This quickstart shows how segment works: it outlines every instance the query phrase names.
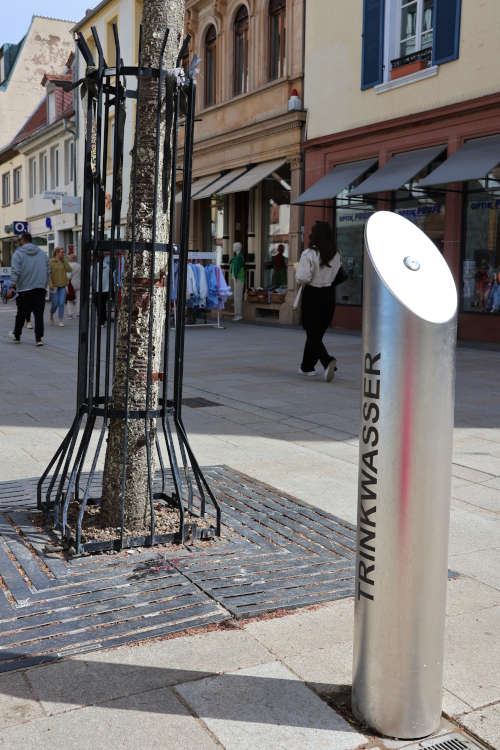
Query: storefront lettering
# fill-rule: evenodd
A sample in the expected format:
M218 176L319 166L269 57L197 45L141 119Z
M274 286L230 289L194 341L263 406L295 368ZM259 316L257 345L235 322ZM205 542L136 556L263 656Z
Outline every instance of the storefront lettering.
M372 355L367 353L364 360L362 417L363 421L361 436L361 468L359 512L358 520L359 532L359 541L356 589L358 599L363 597L374 601L374 587L376 525L378 466L378 453L379 433L377 425L380 415L380 408L378 402L380 398L380 364L381 354Z

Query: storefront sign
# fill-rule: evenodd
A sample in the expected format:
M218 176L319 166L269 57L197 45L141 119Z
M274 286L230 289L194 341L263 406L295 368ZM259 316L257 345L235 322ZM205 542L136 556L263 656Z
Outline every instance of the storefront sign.
M45 199L51 199L55 200L56 199L61 198L67 194L65 192L55 191L45 191L42 197Z
M13 230L14 234L19 235L23 233L28 231L28 222L24 221L14 221L13 224Z
M81 213L81 198L76 196L63 196L61 200L61 213Z

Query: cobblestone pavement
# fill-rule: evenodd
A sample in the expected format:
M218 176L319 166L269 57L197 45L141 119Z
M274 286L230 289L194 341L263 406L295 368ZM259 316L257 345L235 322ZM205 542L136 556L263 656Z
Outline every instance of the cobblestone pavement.
M300 330L229 323L226 330L194 329L187 331L185 397L202 397L218 404L207 408L185 407L185 421L198 459L202 465L226 465L352 524L356 514L357 439L359 418L360 336L328 333L328 346L338 359L339 370L334 383L300 378L296 373L304 338ZM500 628L500 585L498 581L500 550L500 354L493 350L459 346L457 354L457 386L449 567L460 575L448 584L444 711L496 748L500 746L500 697L498 639ZM73 418L76 339L75 321L68 321L65 328L47 328L45 348L35 348L32 331L24 331L21 346L13 345L6 336L12 327L14 306L10 303L0 309L0 415L1 481L26 479L40 475ZM281 654L289 668L306 680L315 681L304 662L320 664L319 644L303 644L302 655ZM350 625L332 648L338 682L349 682ZM260 624L258 629L261 638L284 632L301 615ZM333 618L351 610L350 599L328 605L325 610ZM281 650L273 645L274 655Z

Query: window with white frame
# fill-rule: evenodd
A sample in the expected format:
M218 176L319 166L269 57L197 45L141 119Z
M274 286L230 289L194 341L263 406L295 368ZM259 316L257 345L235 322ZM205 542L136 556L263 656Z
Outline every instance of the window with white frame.
M21 166L14 169L13 174L13 196L14 202L19 202L22 198L22 168Z
M40 153L40 192L44 192L48 190L48 165L47 152Z
M29 161L29 197L32 198L37 194L37 162L36 158L31 158Z
M2 205L6 206L6 205L10 204L10 173L6 173L2 175Z
M49 91L47 95L47 110L48 122L51 123L55 121L56 117L56 94L55 90L53 91Z
M50 183L51 189L55 189L59 184L59 151L58 147L52 147L50 153L50 166L51 176Z
M64 159L65 181L66 185L70 184L74 178L74 143L72 139L69 139L64 142Z
M434 0L400 0L400 14L399 57L403 57L419 51L432 48Z

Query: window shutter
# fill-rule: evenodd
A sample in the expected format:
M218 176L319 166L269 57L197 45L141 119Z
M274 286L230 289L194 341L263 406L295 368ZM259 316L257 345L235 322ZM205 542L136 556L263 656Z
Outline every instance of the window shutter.
M434 22L433 57L433 64L440 64L459 58L459 52L460 24L461 4L461 0L434 0L434 7L435 11Z
M367 89L383 81L383 58L384 36L384 10L385 0L364 0L363 7L362 64L361 89Z

